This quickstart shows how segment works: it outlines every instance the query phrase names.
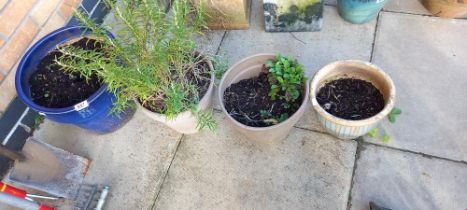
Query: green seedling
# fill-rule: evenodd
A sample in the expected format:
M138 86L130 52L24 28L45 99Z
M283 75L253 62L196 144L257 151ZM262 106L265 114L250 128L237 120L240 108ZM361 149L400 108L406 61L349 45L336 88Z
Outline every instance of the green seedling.
M388 117L389 122L393 123L397 122L396 121L397 116L401 114L402 112L400 108L394 107L389 114ZM373 128L368 134L369 137L374 138L378 136L378 130L377 128ZM385 144L389 143L391 136L387 134L384 134L381 138L382 142Z
M42 124L44 120L44 116L39 114L36 114L34 117L34 122L33 129L38 129L40 125L41 124Z
M402 112L400 108L394 107L391 111L388 116L388 118L391 123L395 123L396 121L397 116L401 114Z
M216 81L215 83L217 87L218 86L223 75L228 69L229 65L229 61L225 56L217 55L212 55L211 58L214 68L214 73Z
M262 119L266 118L270 118L272 116L270 112L266 110L260 110L260 114L261 118L264 118Z
M378 132L378 129L377 128L373 128L373 130L372 128L368 134L369 136L373 138L377 136Z
M264 122L272 124L277 124L282 122L288 119L288 114L286 113L281 114L279 117L275 117L269 112L265 110L260 110L260 115Z
M280 122L282 122L288 119L289 117L290 116L286 113L282 113L284 114L281 114L279 118L277 120Z
M385 134L382 136L382 140L384 144L390 143L389 142L391 138L392 137L387 134Z

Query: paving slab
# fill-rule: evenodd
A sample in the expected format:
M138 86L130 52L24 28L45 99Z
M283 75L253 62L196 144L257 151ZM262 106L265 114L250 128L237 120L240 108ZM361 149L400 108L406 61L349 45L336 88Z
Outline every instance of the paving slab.
M467 111L466 107L467 101L467 70L467 44L465 40L467 32L467 20L449 20L432 17L389 13L383 12L380 18L374 52L373 61L391 76L396 86L396 106L402 109L402 113L394 125L386 122L381 125L381 130L393 136L389 146L456 160L467 161ZM382 144L380 140L366 137L366 141Z
M225 30L206 30L200 35L196 36L196 40L198 44L198 51L203 53L206 54L212 55L216 55L217 52L224 36L226 32Z
M166 210L175 209L179 210L188 209L342 209L346 208L356 148L356 142L338 140L330 136L294 128L288 138L275 144L263 144L245 139L237 132L229 127L224 116L216 113L215 117L223 127L215 133L205 132L183 138L155 205L155 209L162 209Z
M430 158L417 154L404 152L397 150L371 145L365 145L361 151L360 156L357 162L351 197L351 209L360 210L369 209L368 203L372 201L379 205L392 209L402 209L406 210L415 209L466 209L467 205L467 200L464 198L467 193L467 164L449 161L436 158Z
M106 209L148 209L152 206L154 198L159 189L182 135L150 119L138 110L132 119L122 128L110 134L102 135L93 134L73 126L60 124L46 120L34 134L36 138L73 153L91 159L92 163L84 182L88 184L106 184L110 186L110 193L106 205Z
M375 25L376 21L361 25L350 24L342 20L337 13L337 8L330 6L325 6L324 10L323 29L319 32L270 33L264 32L263 14L260 12L252 13L251 20L251 26L249 30L242 30L228 31L220 48L226 53L232 64L240 60L245 57L259 53L263 53L267 52L274 53L280 52L286 55L295 56L304 66L310 76L324 65L336 60L349 59L354 59L369 60L371 53ZM259 1L254 1L252 7L253 12L262 10L261 5Z
M376 21L361 25L356 25L343 21L339 16L335 7L331 6L325 6L324 9L323 29L319 32L279 33L269 33L265 32L262 12L256 12L252 13L250 22L251 26L249 30L242 30L228 31L221 45L220 50L230 61L231 65L245 57L259 53L275 53L280 52L284 54L296 57L304 66L306 70L306 75L311 78L314 73L325 65L334 61L348 59L370 60L373 40L374 36ZM314 114L309 110L300 123L300 127L315 130L323 130L316 122ZM253 1L252 7L252 11L262 11L260 1ZM216 90L214 106L216 109L220 109L217 90Z
M325 133L326 133L326 129L322 126L320 122L318 121L317 114L314 110L311 104L311 100L308 105L308 108L306 109L304 114L300 120L299 120L295 126L295 127L299 128L306 129L318 132Z

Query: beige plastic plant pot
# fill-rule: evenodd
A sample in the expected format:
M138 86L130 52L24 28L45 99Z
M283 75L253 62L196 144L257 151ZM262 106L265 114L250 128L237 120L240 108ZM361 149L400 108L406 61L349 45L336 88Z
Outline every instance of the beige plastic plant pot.
M193 134L199 131L198 125L198 121L197 119L190 110L183 112L179 114L173 119L168 119L166 115L161 114L153 112L145 108L139 103L137 103L139 107L146 115L155 120L162 123L176 131L180 133L187 134ZM207 62L211 72L211 80L207 91L200 101L198 105L198 110L201 111L207 110L211 105L212 101L212 97L214 86L214 81L215 77L213 71L213 64L209 59L205 59L206 63Z
M316 73L311 83L311 91L310 95L313 108L317 113L319 121L327 131L329 133L341 139L353 139L366 134L388 115L394 106L396 91L392 79L378 67L368 62L353 60L347 60L345 61L337 61L326 66ZM316 97L319 89L325 85L326 83L341 78L355 78L364 80L372 83L383 95L385 102L385 106L381 112L374 116L363 120L348 120L336 117L325 111L318 103Z
M433 15L445 18L458 18L464 16L467 12L467 1L451 0L423 0L423 4Z
M292 128L301 117L305 110L308 102L309 86L308 81L306 81L303 100L302 104L296 112L286 120L276 125L265 127L251 127L243 124L235 120L227 111L224 104L223 96L226 89L231 85L245 79L256 77L260 74L263 65L267 60L274 59L277 57L273 54L258 54L246 58L233 65L224 75L220 83L219 90L219 99L223 113L227 116L227 120L230 125L251 140L268 143L280 140L285 139Z

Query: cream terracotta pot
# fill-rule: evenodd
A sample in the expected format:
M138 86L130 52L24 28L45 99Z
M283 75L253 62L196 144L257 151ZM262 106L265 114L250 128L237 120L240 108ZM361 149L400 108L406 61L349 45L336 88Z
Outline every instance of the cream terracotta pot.
M173 119L168 119L165 115L153 112L145 108L139 103L137 103L139 107L146 115L155 120L163 123L169 127L180 133L187 134L191 134L199 132L198 124L198 120L197 119L190 110L183 112L179 114ZM198 110L201 111L207 110L211 106L212 100L212 96L214 87L214 83L215 77L213 71L213 64L209 59L205 59L206 63L207 62L211 72L211 80L207 91L200 101L198 105Z
M302 104L296 112L286 120L276 125L265 127L253 127L247 126L235 120L227 111L223 102L223 96L226 89L231 85L243 80L258 76L260 74L263 65L265 61L276 58L275 54L258 54L246 58L233 65L224 75L220 83L219 90L219 100L221 103L221 109L227 117L227 120L230 125L251 140L256 140L262 142L272 142L286 138L292 128L304 113L308 102L309 86L308 82L306 82L303 100Z
M317 113L319 120L328 133L342 139L353 139L366 134L388 115L393 108L394 107L396 91L393 82L389 76L378 67L368 62L353 60L348 60L344 61L338 61L330 64L324 67L316 73L311 83L311 91L310 95L313 108ZM319 104L316 97L320 88L324 86L327 82L341 78L355 78L364 80L372 83L383 95L385 102L385 106L381 112L374 116L363 120L348 120L336 117L325 111Z

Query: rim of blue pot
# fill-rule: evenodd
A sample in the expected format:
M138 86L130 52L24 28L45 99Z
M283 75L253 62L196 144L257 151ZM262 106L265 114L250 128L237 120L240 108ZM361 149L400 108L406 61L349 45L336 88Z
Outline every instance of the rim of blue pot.
M71 30L78 29L83 32L79 37L84 37L84 35L88 35L91 33L91 29L81 26L67 26L58 29L48 34L39 40L31 47L27 51L20 60L15 77L15 85L17 93L21 93L24 97L20 97L24 103L31 108L41 113L48 114L63 114L72 112L76 111L74 107L76 104L67 107L59 108L50 108L42 106L36 103L32 100L30 96L25 94L22 84L22 76L25 69L24 66L26 62L31 58L40 46L42 46L47 40L56 35ZM85 100L90 104L105 92L108 86L105 82L98 90ZM55 46L59 46L76 37L70 37L69 39L65 39L60 42ZM112 39L116 38L107 30L107 35ZM29 84L29 81L26 82ZM52 50L56 48L50 49Z

